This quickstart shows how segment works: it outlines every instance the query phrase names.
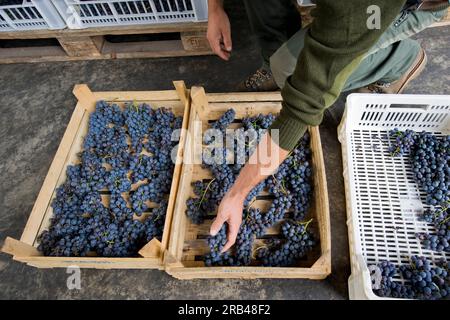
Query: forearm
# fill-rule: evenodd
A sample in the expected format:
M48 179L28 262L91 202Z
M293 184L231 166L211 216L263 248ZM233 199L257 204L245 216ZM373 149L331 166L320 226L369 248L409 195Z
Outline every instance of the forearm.
M223 0L208 0L208 12L213 12L219 9L223 9Z
M289 153L289 151L280 148L277 143L272 140L268 134L264 134L259 144L241 171L233 186L230 190L230 196L244 199L250 191L271 174L273 174L282 162L285 160Z
M281 148L270 138L269 134L265 134L258 145L254 152L250 157L248 161L242 169L232 188L227 193L222 200L218 210L217 216L211 226L210 234L214 236L220 231L225 221L228 225L227 243L222 248L221 252L227 251L235 242L241 225L243 208L245 199L250 191L268 176L274 172L278 167L287 157L289 152ZM267 158L271 160L266 162Z

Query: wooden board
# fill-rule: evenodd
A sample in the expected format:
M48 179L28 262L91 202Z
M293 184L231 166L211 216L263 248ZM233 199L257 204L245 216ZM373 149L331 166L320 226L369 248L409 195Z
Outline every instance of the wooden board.
M173 218L168 249L165 253L165 268L166 272L179 279L212 278L298 278L323 279L331 273L331 254L330 223L326 177L319 131L318 127L310 127L314 192L313 201L309 215L314 219L313 232L320 237L320 245L304 260L300 261L298 267L290 268L281 268L253 266L239 267L206 267L199 257L209 251L206 240L213 215L201 225L193 225L186 216L186 200L193 195L191 183L197 180L210 179L211 175L196 162L192 162L193 158L198 160L199 144L195 145L194 139L197 129L208 127L208 121L217 119L229 108L235 109L237 119L250 115L256 115L260 113L278 113L281 108L281 97L278 92L270 93L249 93L205 94L203 88L194 87L191 91L191 107L185 153ZM269 229L265 237L256 240L256 245L264 245L268 238L278 236L280 230L276 224L273 228ZM270 203L267 199L257 199L252 206L267 208Z
M207 23L200 22L198 23L181 23L150 25L92 28L76 30L71 29L55 30L39 30L4 32L0 32L0 40L25 39L37 39L54 38L58 40L59 45L51 46L0 48L0 63L31 63L35 62L91 60L106 59L139 58L170 57L207 55L212 54L206 35ZM178 39L168 40L154 40L135 42L123 42L115 43L107 41L104 36L110 35L156 34L159 33L175 33L179 35Z
M74 89L74 93L78 100L77 104L43 184L22 235L20 241L8 238L3 247L2 251L13 255L15 260L24 262L30 265L42 268L65 267L73 265L86 268L103 268L107 269L118 268L130 269L135 268L163 268L163 252L167 249L173 212L181 170L181 159L183 155L190 107L189 92L182 81L175 81L174 85L176 90L140 92L91 92L86 85L77 85ZM87 131L90 112L94 110L97 100L104 100L121 105L128 101L146 102L153 108L168 107L177 115L183 116L182 130L177 153L177 161L175 165L169 198L163 235L160 243L156 238L151 241L139 251L141 257L131 258L77 257L46 257L34 248L38 247L37 239L38 235L49 226L49 221L53 214L50 204L55 195L56 188L65 181L67 165L78 162L77 154L82 148L83 139ZM102 195L103 201L109 201L109 195Z
M138 25L120 26L95 27L83 29L71 29L49 30L36 30L18 31L0 32L0 39L28 39L49 38L53 38L69 36L88 36L115 35L138 34L170 33L179 32L201 32L207 30L207 22L188 22L184 23L177 23Z

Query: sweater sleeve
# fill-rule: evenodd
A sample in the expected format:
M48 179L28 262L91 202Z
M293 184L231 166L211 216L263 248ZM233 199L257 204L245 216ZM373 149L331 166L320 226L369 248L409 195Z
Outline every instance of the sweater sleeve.
M348 78L361 62L365 54L376 42L382 34L390 25L398 14L406 0L317 0L317 7L312 13L314 20L306 35L304 48L299 56L294 73L286 81L281 93L283 98L282 109L279 116L272 125L271 129L279 129L279 146L287 151L294 148L309 126L319 125L322 121L324 110L332 105L338 97ZM369 29L366 22L370 16L367 8L373 5L380 7L380 29Z

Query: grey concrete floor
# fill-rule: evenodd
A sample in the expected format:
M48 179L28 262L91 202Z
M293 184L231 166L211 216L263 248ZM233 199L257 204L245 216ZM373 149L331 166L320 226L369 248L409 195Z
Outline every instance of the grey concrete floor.
M186 81L188 86L202 85L210 92L231 92L239 81L259 66L258 50L250 32L243 8L233 4L230 11L233 28L234 51L231 61L224 62L215 57L205 57L96 61L80 62L0 65L0 240L8 236L19 238L77 101L70 92L76 83L86 83L95 91L124 90L154 90L171 88L171 81L181 79ZM272 299L344 299L348 298L347 279L350 273L340 144L337 140L336 131L343 109L345 97L341 98L327 113L321 129L330 198L332 245L332 275L323 281L297 280L205 280L179 281L160 271L152 270L82 270L82 290L68 291L65 283L67 276L64 269L36 269L14 261L7 255L0 254L0 299ZM424 73L408 87L407 93L434 94L450 93L450 28L428 29L417 36L429 54L429 63Z

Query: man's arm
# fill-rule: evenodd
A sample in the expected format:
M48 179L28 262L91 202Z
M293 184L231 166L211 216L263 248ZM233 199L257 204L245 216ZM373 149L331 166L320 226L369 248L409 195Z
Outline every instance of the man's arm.
M288 79L282 91L283 101L283 106L279 116L272 125L271 129L279 129L279 140L277 149L280 153L278 165L287 157L288 151L293 149L305 132L308 125L316 126L321 123L324 110L333 104L337 98L351 73L356 69L366 53L389 26L400 11L406 0L317 0L317 7L313 12L314 20L305 38L305 46L300 55L293 75ZM246 164L234 185L225 196L219 207L218 215L211 228L211 234L216 234L225 221L229 226L228 242L222 251L226 251L234 244L241 223L244 200L249 191L267 176L261 173L262 166ZM367 10L370 5L378 5L381 13L381 29L369 30L367 26L368 15ZM252 156L253 158L261 147L270 143L271 139L263 139Z
M217 234L225 222L228 224L228 240L221 252L227 251L235 242L242 220L243 205L248 193L268 176L273 173L286 158L290 152L279 148L277 143L270 138L269 134L263 135L259 144L251 156L246 164L242 169L237 179L232 187L223 198L219 207L217 216L212 225L210 231L211 235ZM266 157L271 157L269 163L266 163Z
M324 110L332 105L340 94L342 89L351 73L357 68L366 53L375 43L396 17L404 4L406 0L316 0L317 8L312 13L314 20L305 37L305 45L299 57L293 75L287 79L282 91L283 107L278 118L272 125L272 129L279 129L280 141L280 147L287 150L292 149L305 132L308 125L314 126L319 125L322 121ZM367 20L370 16L366 10L373 5L380 7L380 29L368 29Z

